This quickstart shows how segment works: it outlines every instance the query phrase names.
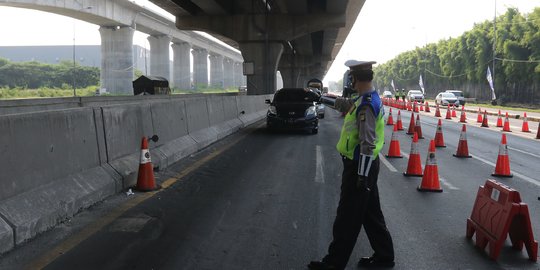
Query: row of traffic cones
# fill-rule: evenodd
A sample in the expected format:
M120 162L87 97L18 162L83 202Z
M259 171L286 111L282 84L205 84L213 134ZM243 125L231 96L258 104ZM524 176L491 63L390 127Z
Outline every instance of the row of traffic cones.
M407 168L403 175L407 176L413 176L422 177L422 183L417 189L421 191L428 191L441 192L438 174L438 169L435 154L435 147L446 147L443 136L441 120L439 118L435 139L430 141L430 145L424 171L422 168L420 154L418 150L418 144L419 136L417 132L414 132ZM512 177L509 160L506 139L506 135L503 134L497 162L493 176L506 177ZM464 123L460 136L457 151L453 156L460 158L472 158L469 153L466 132L466 126ZM385 157L392 158L402 158L399 141L397 137L397 123L394 127L388 153Z

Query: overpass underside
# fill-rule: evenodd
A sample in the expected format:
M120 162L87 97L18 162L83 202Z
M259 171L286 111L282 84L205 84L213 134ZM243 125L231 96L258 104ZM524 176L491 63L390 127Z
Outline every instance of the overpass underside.
M218 36L222 40L239 49L244 59L244 73L247 77L248 94L268 94L276 91L276 73L278 69L283 77L284 87L302 87L309 78L322 78L335 58L366 0L300 0L296 1L276 0L150 0L176 16L176 25L178 29L204 31Z

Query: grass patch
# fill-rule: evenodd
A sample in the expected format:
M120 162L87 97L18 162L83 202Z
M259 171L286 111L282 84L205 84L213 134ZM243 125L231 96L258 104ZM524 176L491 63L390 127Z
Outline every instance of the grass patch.
M205 88L207 89L189 90L172 89L172 94L202 94L200 93L207 94L226 93L237 93L239 92L237 88L221 89Z
M17 99L40 98L68 97L73 97L73 89L57 88L45 88L33 89L11 88L0 88L0 99ZM91 96L95 95L95 91L97 88L97 86L91 86L84 88L76 89L77 96Z

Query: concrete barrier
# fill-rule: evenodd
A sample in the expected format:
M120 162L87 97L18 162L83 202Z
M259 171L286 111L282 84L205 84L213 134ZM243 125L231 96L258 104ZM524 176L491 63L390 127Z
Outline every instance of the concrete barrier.
M0 116L0 141L6 160L0 163L0 169L3 173L0 179L0 215L12 228L14 235L14 243L18 244L55 225L60 221L97 201L115 193L118 177L114 177L114 172L102 162L98 139L93 108L86 108L36 113Z
M0 254L67 219L81 210L109 196L135 184L139 161L141 137L156 134L161 137L158 142L150 144L153 166L167 167L179 160L244 127L264 118L268 106L263 101L270 96L214 96L189 97L187 98L160 98L140 101L136 103L117 103L113 105L6 115L0 116L0 148L8 158L0 164L0 170L4 172L0 180Z

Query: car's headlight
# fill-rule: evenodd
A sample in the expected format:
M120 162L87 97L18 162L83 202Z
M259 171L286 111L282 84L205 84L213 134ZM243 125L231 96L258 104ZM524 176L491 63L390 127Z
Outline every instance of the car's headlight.
M277 110L275 106L269 106L268 113L268 114L273 115L277 115Z
M315 116L316 114L316 108L315 106L311 106L305 111L305 115L308 116Z

